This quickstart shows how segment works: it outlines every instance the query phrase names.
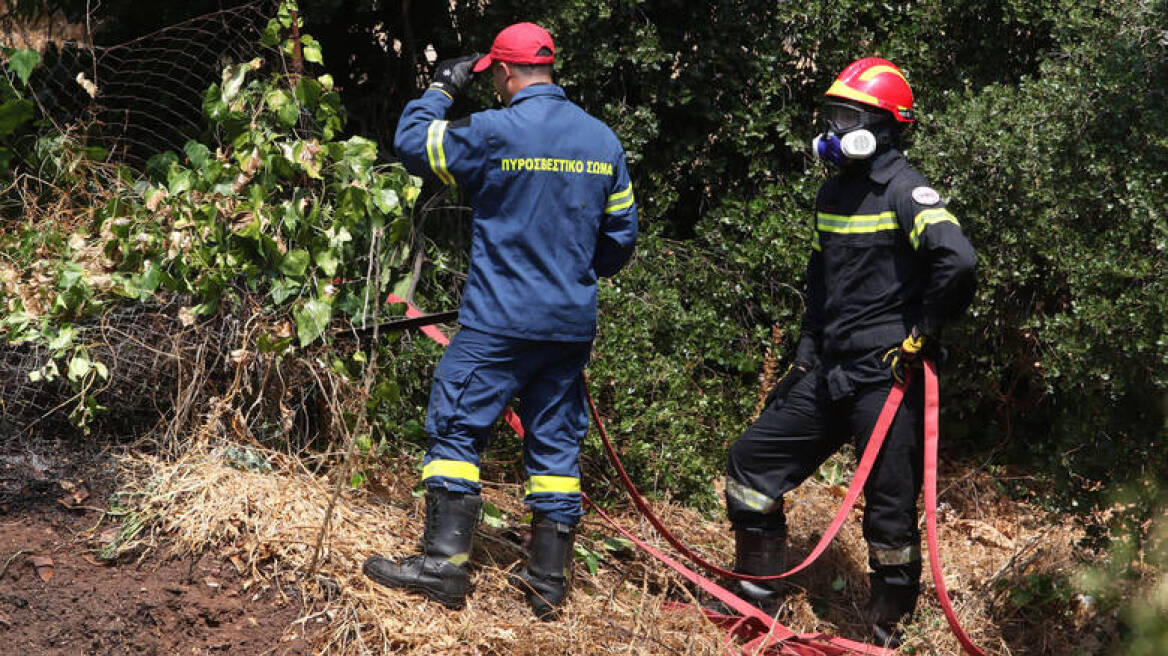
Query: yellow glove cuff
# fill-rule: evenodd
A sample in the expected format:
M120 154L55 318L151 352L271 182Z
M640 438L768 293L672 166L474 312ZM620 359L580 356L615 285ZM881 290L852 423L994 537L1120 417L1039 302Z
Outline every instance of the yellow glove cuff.
M924 342L924 336L919 336L909 335L902 341L902 350L909 353L917 353L923 348Z

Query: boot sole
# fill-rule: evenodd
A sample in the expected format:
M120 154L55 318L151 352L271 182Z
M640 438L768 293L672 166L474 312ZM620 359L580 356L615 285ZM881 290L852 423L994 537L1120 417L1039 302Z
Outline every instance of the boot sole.
M463 608L465 604L465 596L451 596L438 593L427 587L414 584L402 583L382 576L368 567L363 565L363 572L366 577L383 586L395 589L421 593L431 599L440 603L449 609L456 610Z

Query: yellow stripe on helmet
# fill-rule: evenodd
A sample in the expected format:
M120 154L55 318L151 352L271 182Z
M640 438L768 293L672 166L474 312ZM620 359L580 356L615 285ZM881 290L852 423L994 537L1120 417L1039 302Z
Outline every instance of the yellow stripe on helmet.
M835 96L857 101L866 104L879 107L880 103L878 99L866 93L856 90L837 80L834 82L825 95Z
M861 81L867 81L880 74L885 73L892 73L899 77L903 80L907 81L903 74L897 69L891 66L885 65L878 65L869 68L860 74L859 79Z

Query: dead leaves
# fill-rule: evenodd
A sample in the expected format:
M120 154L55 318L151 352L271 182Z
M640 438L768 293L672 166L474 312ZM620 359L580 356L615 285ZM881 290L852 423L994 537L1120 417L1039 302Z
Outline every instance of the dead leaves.
M30 561L38 576L43 582L47 583L54 577L54 562L50 557L44 556L35 556L30 556Z
M81 509L85 508L81 504L89 498L89 492L83 481L73 482L63 480L58 482L59 486L66 492L66 496L58 499L58 503L69 509Z
M953 523L956 527L967 530L970 538L985 545L1011 551L1015 548L1015 542L993 526L985 522L971 519L960 519Z

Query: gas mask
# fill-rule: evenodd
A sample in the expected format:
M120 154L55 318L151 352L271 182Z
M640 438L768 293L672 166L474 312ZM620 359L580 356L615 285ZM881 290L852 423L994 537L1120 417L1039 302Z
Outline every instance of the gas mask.
M869 130L861 128L839 136L835 133L830 131L815 137L812 143L812 151L818 157L836 166L842 166L850 160L862 160L872 156L875 152L877 145L877 139Z
M863 160L874 155L881 140L869 128L886 122L885 116L846 104L832 102L825 105L826 120L828 127L827 131L815 137L812 143L812 152L819 158L835 166L843 166L850 161Z

